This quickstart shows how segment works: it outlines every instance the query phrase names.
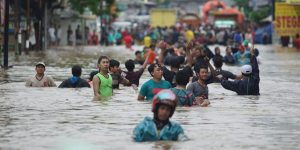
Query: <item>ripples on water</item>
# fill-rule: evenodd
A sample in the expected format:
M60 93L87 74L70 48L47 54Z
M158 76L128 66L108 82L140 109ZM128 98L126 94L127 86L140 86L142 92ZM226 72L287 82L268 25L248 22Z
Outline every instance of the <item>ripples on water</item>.
M140 102L136 101L137 93L132 88L124 87L115 91L115 95L110 101L92 101L92 89L25 88L23 80L34 74L34 67L30 66L43 57L47 63L47 73L54 77L58 86L63 79L69 78L71 72L70 67L75 63L87 65L83 71L83 78L88 78L88 73L94 69L100 51L90 52L84 58L82 52L77 52L68 57L66 52L59 52L55 53L47 52L43 56L38 55L33 57L23 58L15 61L16 66L1 74L2 81L0 87L0 149L61 149L65 150L74 149L171 149L225 149L229 150L236 149L279 149L299 149L300 131L299 73L300 57L299 53L273 53L270 47L260 46L261 52L261 96L238 96L234 93L223 89L219 84L209 84L211 106L206 108L195 107L189 108L183 107L177 109L172 120L180 122L191 140L184 142L154 142L136 143L131 140L132 128L146 116L152 116L151 105L146 102ZM144 83L150 78L146 70L140 82ZM240 68L224 66L225 69L238 73ZM123 52L126 56L131 57L131 52ZM123 62L124 57L116 55Z

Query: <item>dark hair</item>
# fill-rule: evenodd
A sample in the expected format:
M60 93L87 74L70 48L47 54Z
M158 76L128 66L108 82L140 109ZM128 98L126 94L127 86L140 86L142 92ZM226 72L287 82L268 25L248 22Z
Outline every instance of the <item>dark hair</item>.
M256 58L259 54L259 51L256 47L254 50L255 57L256 55Z
M148 47L150 47L150 49L155 50L155 46L156 45L152 44Z
M101 60L104 59L108 59L108 60L110 59L106 56L100 56L98 60L98 64L100 64Z
M116 60L112 59L111 59L109 63L109 68L112 68L116 66L117 67L121 66L120 65L120 62Z
M189 77L193 77L194 74L192 68L189 66L187 66L182 69Z
M99 71L92 71L90 74L89 80L92 81L94 76L95 75L99 73Z
M218 46L216 47L215 47L214 51L216 52L218 49L220 52L220 48Z
M223 64L223 58L220 56L215 56L213 59L214 66L217 68L221 68Z
M203 64L197 63L196 63L194 67L194 71L197 73L200 73L198 72L202 69L204 69L208 70L208 66Z
M171 54L175 54L175 52L174 48L168 48L167 51L168 52Z
M131 59L130 59L125 62L125 66L128 71L133 71L135 67L134 61Z
M136 55L141 54L141 52L140 51L136 51L135 54Z
M158 64L155 63L151 64L148 68L148 72L149 72L151 76L153 76L151 73L153 72L155 67L162 67Z
M189 83L189 76L188 72L187 74L185 70L181 70L177 72L176 77L176 81L177 85L185 85L183 86L187 85L188 81Z
M170 66L176 68L180 68L180 65L181 63L179 59L181 58L177 57L172 57L170 60Z
M78 77L80 77L82 72L82 70L80 66L78 65L74 65L72 68L72 75Z
M143 50L148 49L150 48L146 46L145 47L144 45Z

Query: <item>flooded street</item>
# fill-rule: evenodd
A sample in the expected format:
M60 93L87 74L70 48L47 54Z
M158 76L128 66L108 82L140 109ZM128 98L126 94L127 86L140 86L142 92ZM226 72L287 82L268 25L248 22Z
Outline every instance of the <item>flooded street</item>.
M219 84L213 84L209 85L210 106L206 108L194 107L189 108L185 107L178 108L171 120L181 123L190 140L182 142L156 142L134 143L131 138L133 128L146 116L152 116L151 105L146 102L137 102L137 92L130 87L123 87L119 90L115 90L112 99L107 101L92 101L93 95L93 90L88 88L78 89L37 88L25 88L25 78L35 75L35 63L42 60L46 62L46 73L54 78L58 86L65 79L71 76L71 66L75 64L83 65L83 78L87 79L91 71L96 69L96 63L99 56L104 53L120 61L124 69L124 61L133 57L134 53L119 47L108 48L105 50L95 47L75 50L71 48L62 50L55 50L36 53L32 52L28 55L23 55L18 57L10 56L10 64L14 67L0 73L0 149L20 149L25 150L56 149L60 150L79 149L91 150L98 149L196 149L218 150L220 149L231 150L249 149L254 150L280 150L284 149L293 150L299 149L300 145L300 77L300 53L279 51L273 46L268 46L258 46L260 53L260 96L238 96L234 93L226 90ZM239 67L224 66L225 69L237 74L241 71ZM141 84L150 78L149 72L145 71L141 80ZM224 46L221 53L225 53ZM211 46L212 51L214 46Z

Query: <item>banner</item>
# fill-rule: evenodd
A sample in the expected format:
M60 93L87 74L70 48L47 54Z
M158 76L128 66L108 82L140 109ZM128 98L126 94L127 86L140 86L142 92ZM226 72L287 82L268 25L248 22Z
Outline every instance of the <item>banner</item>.
M295 36L298 32L300 35L300 5L292 5L285 3L276 2L275 5L275 30L278 35L283 36Z
M300 5L300 0L287 0L285 1L289 4L295 4Z

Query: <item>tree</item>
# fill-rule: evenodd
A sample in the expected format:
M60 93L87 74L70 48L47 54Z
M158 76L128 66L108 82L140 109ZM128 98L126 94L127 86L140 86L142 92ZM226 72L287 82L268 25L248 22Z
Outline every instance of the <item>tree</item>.
M251 21L258 22L263 19L267 17L272 13L272 9L271 6L267 6L263 7L257 10L258 11L253 11L249 13L249 20Z
M235 3L239 8L243 8L244 10L245 15L250 21L257 22L269 16L272 12L272 6L266 6L262 7L257 10L252 9L254 8L249 7L249 1L251 0L233 0Z
M69 0L70 5L71 3L71 8L77 11L81 14L83 13L85 8L89 8L93 14L97 15L97 16L105 14L111 14L111 7L113 7L115 3L115 0ZM107 3L105 4L107 5L103 6L103 2Z

